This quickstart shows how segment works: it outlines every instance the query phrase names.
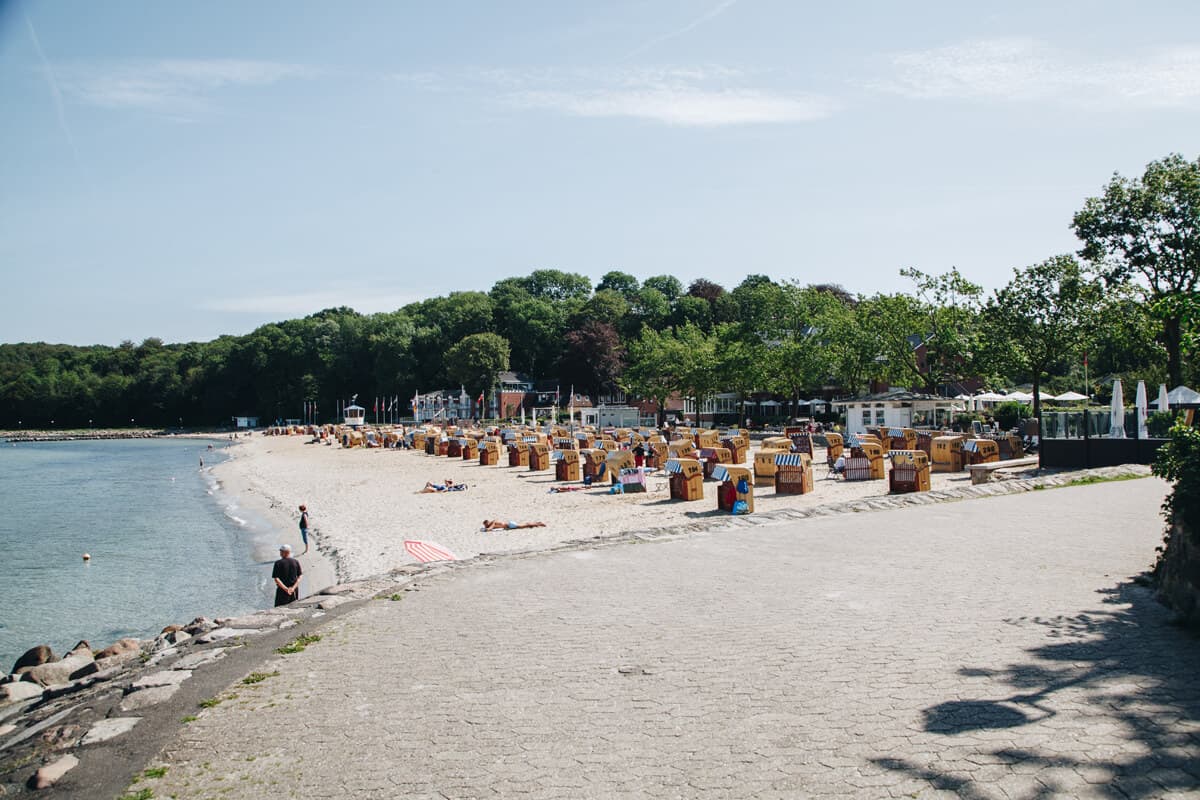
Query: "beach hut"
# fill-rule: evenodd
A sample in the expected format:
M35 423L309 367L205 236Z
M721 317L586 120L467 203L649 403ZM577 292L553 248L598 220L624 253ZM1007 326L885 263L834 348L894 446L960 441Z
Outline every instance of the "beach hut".
M461 440L461 456L463 461L475 461L479 459L479 443L476 439L468 437Z
M727 465L720 465L714 473L713 477L720 481L717 491L717 510L731 512L738 500L746 503L746 513L754 513L754 482L753 477L749 469L743 466Z
M669 445L659 438L647 441L646 446L646 466L651 469L661 469L669 457Z
M964 435L944 435L935 437L932 441L932 451L931 455L932 471L939 472L961 472L964 467L963 449Z
M500 442L493 439L482 441L479 451L479 466L498 466L500 462L501 448Z
M606 450L599 448L594 448L581 451L582 459L582 468L584 479L590 479L594 482L600 480L605 474L607 470L606 461L608 454Z
M514 440L509 442L507 446L508 452L508 465L511 467L529 467L529 443L524 440Z
M718 431L714 430L700 430L697 435L697 446L700 448L711 448L717 445L719 437Z
M915 430L911 428L890 428L886 430L887 440L887 451L898 450L917 450L917 435Z
M764 486L773 485L775 481L776 467L775 459L777 455L790 453L790 447L764 447L754 453L754 472L755 484Z
M744 464L746 460L749 448L749 438L744 438L740 435L726 436L720 440L720 445L730 451L732 464Z
M832 466L838 457L842 455L844 447L844 440L841 434L831 432L825 434L826 444L826 456L828 463Z
M812 436L805 427L789 427L785 429L785 434L790 441L789 449L794 453L806 453L811 457L815 452Z
M776 494L803 494L813 491L814 486L812 462L811 454L806 453L780 453L775 456L776 469L774 480Z
M550 448L548 444L540 442L530 444L528 452L528 467L529 471L540 471L550 469Z
M605 461L600 465L601 469L597 477L601 477L606 474L611 476L611 482L615 484L619 482L624 483L624 481L620 481L620 475L630 470L637 470L632 453L627 450L621 450L610 452L596 450L594 452L606 455ZM644 479L642 488L644 492Z
M691 439L677 439L669 443L667 448L668 452L668 457L672 459L691 459L697 457L697 451L693 442Z
M621 489L622 493L645 493L647 490L644 470L634 467L630 468L621 468L617 474L616 478Z
M670 498L688 501L703 499L703 474L700 462L694 459L671 459L667 461L666 468L669 476Z
M851 454L846 463L846 476L847 480L863 479L885 479L885 461L883 447L878 441L870 441L870 437L858 437L858 443L851 446ZM865 459L865 477L858 478L858 474L863 468L862 459ZM852 476L852 463L853 462L854 476Z
M354 404L344 407L344 420L343 424L355 428L362 427L365 423L365 418L366 408Z
M889 473L889 491L894 494L929 491L931 486L930 466L928 457L924 452L917 450L896 450L891 453L891 469Z
M699 450L699 459L703 464L705 479L711 478L714 467L719 464L725 464L732 463L732 457L731 453L727 448L717 447L704 447Z
M962 445L964 466L976 464L999 462L999 446L995 440L976 438L966 440Z
M581 454L579 450L570 449L554 451L555 473L556 480L563 481L582 481Z

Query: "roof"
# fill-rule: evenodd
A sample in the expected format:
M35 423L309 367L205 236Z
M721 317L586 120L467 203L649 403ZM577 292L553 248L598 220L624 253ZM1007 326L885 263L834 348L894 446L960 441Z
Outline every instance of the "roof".
M916 392L900 389L893 389L889 391L838 400L830 401L832 405L844 405L868 402L900 402L931 401L953 403L955 399L935 395Z

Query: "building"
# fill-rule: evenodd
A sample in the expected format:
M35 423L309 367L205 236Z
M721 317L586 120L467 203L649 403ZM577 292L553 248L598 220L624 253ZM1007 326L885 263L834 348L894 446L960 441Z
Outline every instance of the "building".
M259 418L256 416L232 416L233 426L237 429L242 429L257 428L259 424Z
M952 426L955 413L963 410L961 403L951 398L913 392L900 389L893 389L888 391L858 397L832 401L831 405L845 413L847 434L865 433L867 427L917 427L939 429Z

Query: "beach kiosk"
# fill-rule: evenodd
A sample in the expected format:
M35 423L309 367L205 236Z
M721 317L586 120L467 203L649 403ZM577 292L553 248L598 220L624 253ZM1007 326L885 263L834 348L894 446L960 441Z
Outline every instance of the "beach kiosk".
M889 492L895 494L929 491L931 481L929 457L921 450L894 450L891 454L892 467L889 473Z
M935 472L961 472L964 468L963 445L965 438L960 435L935 436L932 440L931 469Z
M530 444L528 452L528 465L529 471L540 471L550 469L550 448L548 444L540 442Z
M555 450L554 455L556 480L563 481L582 481L581 454L579 450L569 449L571 450Z
M774 479L776 494L805 494L813 491L814 481L811 455L807 453L780 453L775 456L776 468Z
M744 466L726 465L720 465L714 470L713 477L721 483L717 489L717 509L723 511L732 512L735 503L740 500L745 502L747 506L746 513L752 513L754 509L754 481L750 470Z
M481 443L479 451L479 466L498 466L500 462L501 445L498 441L492 440L487 440Z
M511 467L529 467L529 442L525 440L515 440L508 443L508 465ZM534 440L536 443L536 436Z
M356 429L365 425L365 418L366 408L353 404L344 408L344 425L352 427Z
M670 498L688 501L703 499L703 472L700 462L694 459L671 459L667 461L666 468L669 476Z

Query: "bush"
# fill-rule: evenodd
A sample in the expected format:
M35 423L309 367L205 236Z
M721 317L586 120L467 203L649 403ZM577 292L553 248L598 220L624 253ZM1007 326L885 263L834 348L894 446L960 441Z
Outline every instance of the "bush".
M1017 426L1020 420L1027 418L1031 415L1031 409L1025 404L1015 401L1010 401L998 404L992 413L1001 430L1009 430Z
M1175 420L1175 415L1171 412L1163 412L1157 411L1149 414L1146 425L1150 437L1155 438L1164 438L1168 436L1171 428L1174 424Z
M1183 522L1196 536L1200 529L1200 430L1178 423L1169 430L1168 439L1160 448L1152 468L1154 474L1174 483L1174 488L1162 507L1169 522Z

